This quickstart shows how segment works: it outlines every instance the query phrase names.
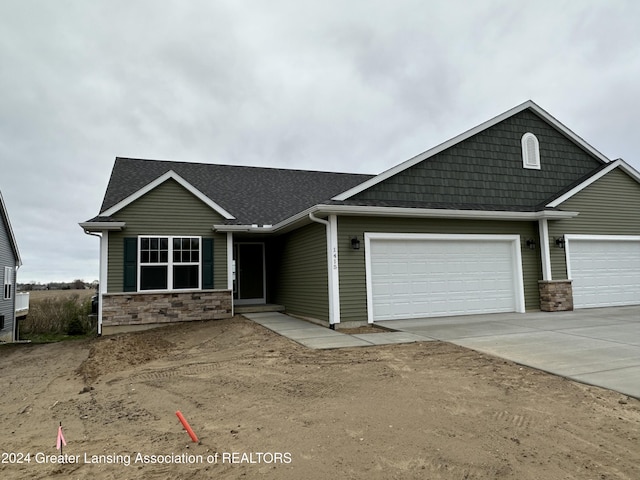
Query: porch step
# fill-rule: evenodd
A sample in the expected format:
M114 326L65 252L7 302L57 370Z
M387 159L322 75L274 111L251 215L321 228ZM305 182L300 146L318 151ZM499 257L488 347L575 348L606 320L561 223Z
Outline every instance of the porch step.
M234 307L235 313L240 314L249 313L272 312L281 312L285 311L285 307L283 305L269 304L258 304L254 305L238 305Z

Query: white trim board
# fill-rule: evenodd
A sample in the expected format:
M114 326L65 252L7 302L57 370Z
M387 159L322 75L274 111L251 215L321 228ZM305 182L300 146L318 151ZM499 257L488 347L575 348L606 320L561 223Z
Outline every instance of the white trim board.
M139 234L137 237L136 266L136 293L169 293L189 291L202 291L202 270L203 266L202 243L202 236L176 235ZM142 253L142 248L141 243L143 238L150 239L158 239L165 238L168 240L167 257L167 262L151 262L143 263L141 259ZM174 261L173 256L174 249L172 241L176 238L181 238L198 239L198 262L178 262ZM167 289L141 289L142 275L142 267L167 267ZM198 270L198 286L194 288L174 288L174 266L194 266L197 264Z
M518 313L525 313L525 305L523 271L520 244L521 239L520 235L469 234L433 234L411 233L393 233L365 232L364 236L365 246L365 272L367 311L367 317L368 323L374 323L372 271L371 256L371 241L379 239L384 240L445 240L453 242L460 241L468 242L473 241L479 242L484 241L493 241L510 242L512 247L515 285L515 311Z
M361 206L355 205L329 205L319 204L271 226L241 225L231 225L219 224L213 225L212 230L219 232L273 233L282 231L308 219L309 214L380 216L390 216L412 218L440 218L518 221L536 221L543 218L554 219L568 219L577 216L579 212L563 211L552 211L546 210L534 212L467 210L432 209L424 208L392 207Z
M127 197L106 210L100 213L100 216L111 216L120 210L154 189L169 179L173 179L204 203L228 220L236 218L186 180L174 171L170 170Z
M508 118L527 109L531 109L542 118L564 134L581 147L605 163L610 163L609 159L590 145L547 112L532 101L529 100L457 136L398 165L334 197L333 200L346 200L359 193L411 167L484 130L495 125Z
M557 207L572 197L597 181L609 173L616 168L621 168L626 173L638 182L640 183L640 174L628 164L621 159L618 159L611 163L605 168L598 172L594 175L580 184L546 205L546 207L552 208Z
M542 267L543 279L545 281L552 281L552 270L551 266L549 238L548 221L547 219L540 219L538 222L540 245L540 251Z
M120 231L126 226L126 222L79 222L80 227L87 231L93 232L98 231Z
M22 266L22 262L16 239L12 228L7 209L1 192L0 193L0 207L1 213L5 220L7 232L10 241L15 253L16 257L16 263L18 267Z

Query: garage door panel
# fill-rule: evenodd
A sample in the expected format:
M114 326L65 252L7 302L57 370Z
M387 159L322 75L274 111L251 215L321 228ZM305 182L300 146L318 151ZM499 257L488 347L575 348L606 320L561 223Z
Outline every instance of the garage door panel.
M620 237L610 236L605 239L589 238L572 238L567 235L567 250L569 269L569 275L572 281L574 308L585 308L629 305L640 304L640 238Z
M518 286L522 281L517 281L514 250L518 244L511 239L480 241L476 238L465 240L459 236L455 240L445 239L391 239L379 238L371 239L369 246L370 264L371 303L373 321L381 320L513 311L517 309Z

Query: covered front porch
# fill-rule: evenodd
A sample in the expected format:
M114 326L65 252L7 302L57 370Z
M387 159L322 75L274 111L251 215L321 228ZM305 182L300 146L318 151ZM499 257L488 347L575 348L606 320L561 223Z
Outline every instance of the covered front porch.
M279 233L241 232L237 231L227 232L228 288L233 291L234 313L274 312L283 312L323 323L328 322L328 308L326 235L324 225L313 223L295 231Z

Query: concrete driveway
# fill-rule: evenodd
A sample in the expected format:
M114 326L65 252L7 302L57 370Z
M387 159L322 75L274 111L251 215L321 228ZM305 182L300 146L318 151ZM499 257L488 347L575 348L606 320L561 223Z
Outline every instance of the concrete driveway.
M581 310L569 312L537 312L522 314L514 313L375 322L389 328L452 343L486 353L581 382L610 389L640 399L640 306L630 306Z

